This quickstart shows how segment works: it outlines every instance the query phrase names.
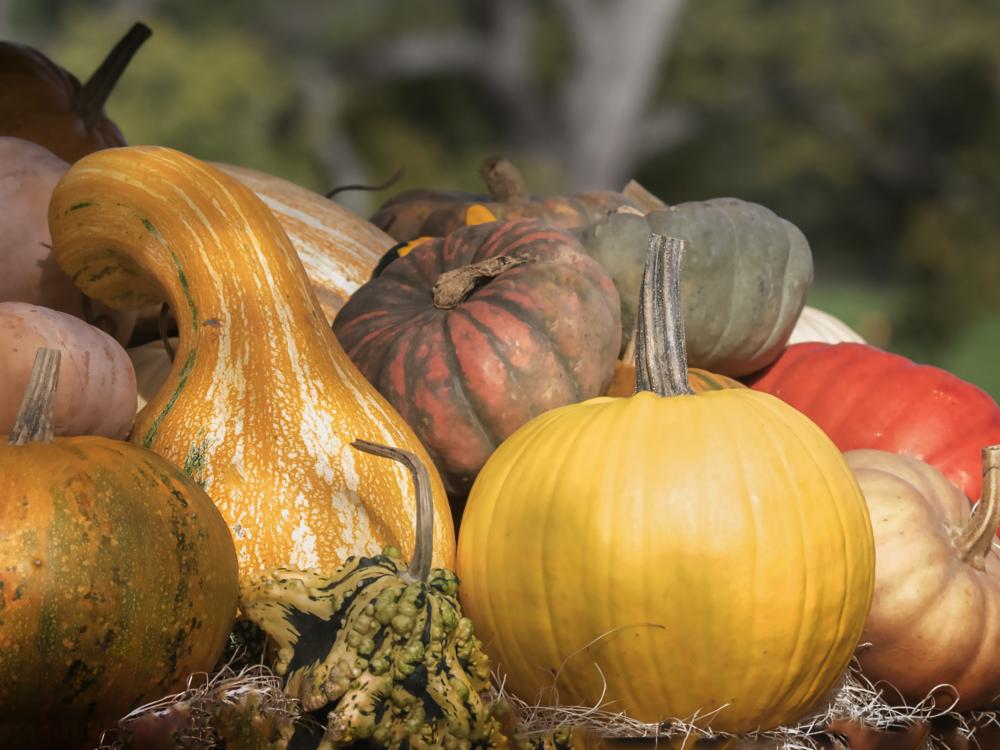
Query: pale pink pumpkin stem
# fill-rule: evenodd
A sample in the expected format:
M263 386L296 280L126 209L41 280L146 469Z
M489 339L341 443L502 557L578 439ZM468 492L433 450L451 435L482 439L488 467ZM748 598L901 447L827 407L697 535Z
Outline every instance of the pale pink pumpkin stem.
M54 436L53 413L53 404L57 388L61 354L57 349L43 347L37 350L29 382L15 421L8 438L8 445L22 446L30 442L51 443Z

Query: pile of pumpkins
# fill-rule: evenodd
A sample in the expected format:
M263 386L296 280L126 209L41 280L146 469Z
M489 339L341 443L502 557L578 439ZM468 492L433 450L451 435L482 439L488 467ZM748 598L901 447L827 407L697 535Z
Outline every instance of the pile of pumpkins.
M482 165L486 194L410 190L384 203L369 221L280 178L154 146L130 146L102 111L106 96L150 31L137 23L86 84L24 45L0 43L0 259L0 367L5 385L0 403L0 553L0 747L93 749L119 718L216 668L239 617L267 634L271 664L311 722L272 723L253 745L216 733L226 747L442 746L463 748L555 743L521 736L486 698L492 675L526 704L597 708L664 730L676 719L735 740L823 715L851 664L894 701L974 716L981 747L1000 747L994 722L1000 705L1000 408L985 392L945 371L869 346L843 323L805 304L814 269L803 232L763 206L731 198L667 205L637 185L570 196L533 197L510 161L494 157ZM852 747L919 747L930 728L893 734L866 731L862 724L830 728ZM123 720L115 747L160 747L130 739Z

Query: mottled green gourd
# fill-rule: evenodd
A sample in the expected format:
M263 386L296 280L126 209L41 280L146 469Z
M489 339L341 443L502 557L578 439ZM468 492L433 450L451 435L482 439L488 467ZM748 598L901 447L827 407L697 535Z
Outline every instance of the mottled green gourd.
M335 572L278 568L247 577L241 588L240 608L245 616L265 632L276 648L275 671L286 678L285 694L300 701L303 710L325 718L326 728L314 732L303 722L297 729L290 746L331 750L357 742L390 748L487 748L503 743L499 723L481 696L489 687L489 663L458 603L458 578L450 569L430 569L432 534L431 490L426 468L413 453L357 440L354 448L403 462L413 475L417 496L417 545L412 562L406 566L391 547L375 557L351 557Z
M736 378L757 371L778 358L795 325L813 279L813 263L808 241L799 229L763 206L733 198L719 198L706 201L683 203L646 213L622 209L589 226L580 238L587 252L604 265L619 291L622 307L621 321L625 335L631 331L637 312L644 262L651 234L656 233L684 240L688 249L684 261L682 289L683 313L689 366Z

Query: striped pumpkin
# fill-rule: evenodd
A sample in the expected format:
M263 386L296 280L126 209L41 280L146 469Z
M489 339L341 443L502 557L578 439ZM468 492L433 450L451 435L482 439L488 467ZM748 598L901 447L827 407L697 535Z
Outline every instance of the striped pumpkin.
M229 523L236 542L241 574L269 566L336 566L352 554L371 555L392 544L408 554L413 548L414 495L406 470L368 456L356 456L348 444L359 437L426 455L411 430L350 362L332 334L293 247L274 215L248 188L213 167L169 148L130 147L96 152L75 164L54 191L50 208L50 225L57 261L91 296L121 308L168 302L178 318L179 346L169 378L136 419L131 440L172 460L205 488ZM436 564L449 566L454 556L453 528L443 488L435 476L436 535Z
M568 232L531 221L499 222L464 227L445 237L422 242L357 291L337 315L333 328L352 360L408 421L429 450L453 498L464 497L478 471L498 443L531 418L551 408L599 395L610 383L620 343L619 299L612 280ZM483 272L492 264L495 276Z

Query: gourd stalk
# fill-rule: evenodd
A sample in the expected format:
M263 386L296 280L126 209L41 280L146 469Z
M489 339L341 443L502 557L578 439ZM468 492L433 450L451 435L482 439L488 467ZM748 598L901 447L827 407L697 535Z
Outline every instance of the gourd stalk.
M429 474L423 462L412 452L363 440L354 440L351 445L361 451L395 460L405 465L412 477L416 496L416 511L414 551L404 576L412 582L427 582L431 569L433 545L433 499Z
M644 270L635 336L636 391L651 391L662 396L690 395L694 393L689 384L688 375L681 294L681 271L685 249L685 241L653 233L650 239Z
M37 350L27 389L8 439L8 445L22 446L30 442L52 442L54 434L53 417L53 405L58 381L61 353L58 349L41 347Z
M85 121L100 117L107 99L134 55L145 41L151 36L152 32L149 27L142 23L135 23L116 45L83 86L78 95L76 110Z
M955 545L961 560L968 563L977 570L985 570L985 557L990 552L1000 524L1000 445L993 445L983 448L983 490L982 497L976 505L968 522L956 536Z

